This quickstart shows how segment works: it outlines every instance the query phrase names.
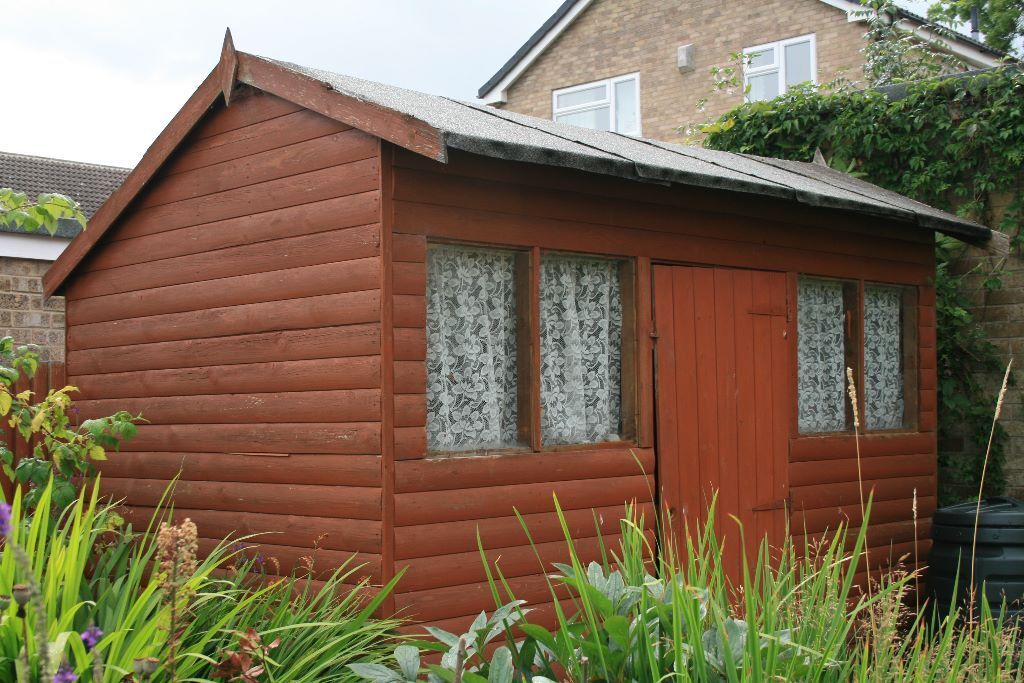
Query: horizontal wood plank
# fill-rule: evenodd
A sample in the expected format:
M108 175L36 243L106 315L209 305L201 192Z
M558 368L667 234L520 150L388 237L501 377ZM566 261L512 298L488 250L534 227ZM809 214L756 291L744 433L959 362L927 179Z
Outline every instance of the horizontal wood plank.
M376 323L251 334L214 338L206 338L67 351L69 372L76 375L268 362L277 361L328 359L376 355L380 352L380 326Z
M378 256L344 261L222 278L88 298L77 301L67 312L67 324L71 326L171 313L177 313L224 307L380 289L380 260Z
M381 544L381 524L373 521L284 514L274 514L201 509L178 508L173 509L173 520L189 518L196 524L202 536L212 539L238 539L249 536L257 536L245 542L250 544L263 542L276 545L285 545L306 548L307 555L314 546L327 550L338 550L353 553L379 553ZM158 508L121 506L118 511L138 528L144 528L158 512ZM165 520L168 509L159 511ZM356 562L366 561L360 557Z
M380 223L380 192L376 190L340 196L316 202L283 208L195 226L186 227L152 235L111 241L101 250L93 252L79 268L80 273L120 267L209 252L290 237L295 237ZM146 272L138 268L135 273Z
M884 457L862 458L860 462L860 477L869 480L924 475L934 475L936 471L936 459L933 452L913 455L896 455ZM792 463L789 469L789 486L799 486L856 481L858 477L858 460L854 459L811 461Z
M73 300L193 282L202 282L221 278L378 256L379 252L379 226L372 224L332 231L289 237L178 257L80 274L68 288L68 299Z
M555 510L553 496L557 496L560 506L566 510L604 507L630 501L649 502L654 488L653 477L639 476L529 484L499 485L480 488L395 494L395 523L400 526L406 525L469 520L508 516L516 510L525 514Z
M379 188L379 159L372 158L255 184L169 204L139 209L122 217L118 223L116 235L120 239L158 233L180 228L293 206L301 205L335 197L373 190Z
M790 489L793 510L811 510L821 508L832 508L859 503L862 493L865 505L872 493L874 501L885 501L901 499L910 501L916 488L919 496L933 496L936 489L936 477L932 475L874 480L864 480L862 485L857 481L794 487Z
M380 290L369 290L348 293L306 297L292 300L266 302L206 309L188 312L145 316L127 319L70 326L67 331L67 348L83 349L235 335L375 322L380 320Z
M371 455L321 454L296 454L286 453L274 455L176 452L136 452L110 453L108 460L101 463L100 470L104 475L119 478L133 478L170 480L176 478L186 481L212 481L257 483L330 485L379 488L381 484L381 456Z
M183 451L201 444L204 449L229 453L328 453L351 454L380 454L380 422L357 423L202 424L139 425L137 436L122 445L122 451Z
M381 572L381 560L379 555L323 549L312 550L304 547L274 544L258 538L232 542L232 546L237 550L237 561L256 560L257 570L284 576L294 573L299 576L316 580L326 580L337 569L344 566L354 571L342 580L347 585L354 585L364 579L379 583ZM200 558L207 555L224 539L200 536L198 542Z
M216 509L224 511L264 513L272 514L276 511L285 510L294 515L372 520L380 520L381 504L381 492L379 488L205 481L179 481L174 483L169 502L176 507L187 509ZM102 492L114 501L125 500L130 506L155 507L162 502L171 482L164 480L103 478L101 485Z
M838 436L802 437L790 441L790 461L795 462L857 458L857 440L851 435ZM934 452L934 436L930 434L909 433L904 434L860 436L860 458L868 458L898 455L912 455L922 453Z
M172 396L293 391L380 388L380 358L375 356L361 357L212 366L190 368L69 376L69 382L80 389L82 398L87 399Z
M321 137L263 151L249 155L161 177L140 200L137 206L141 209L173 203L237 189L243 187L375 157L377 153L377 141L372 137L354 128Z
M297 111L203 138L189 139L181 152L173 157L161 170L164 175L174 174L286 146L343 131L350 127L305 109Z
M331 422L369 422L379 420L381 406L379 389L354 389L335 391L287 392L167 397L143 397L76 401L82 419L102 417L123 410L142 415L148 424L159 425L192 424L223 424Z
M396 493L433 491L491 486L497 484L520 484L653 474L654 468L654 449L601 449L586 451L561 451L533 454L478 455L463 457L438 458L396 463Z
M401 559L434 556L440 547L449 553L471 552L478 549L478 540L487 549L529 544L531 538L536 544L566 540L558 515L551 512L542 512L522 515L463 521L456 521L395 527L395 557ZM599 535L614 535L620 531L620 521L625 515L625 505L612 505L593 509L568 510L563 513L571 538L580 539ZM646 528L652 528L655 519L653 503L644 503L635 507L636 519L642 518Z

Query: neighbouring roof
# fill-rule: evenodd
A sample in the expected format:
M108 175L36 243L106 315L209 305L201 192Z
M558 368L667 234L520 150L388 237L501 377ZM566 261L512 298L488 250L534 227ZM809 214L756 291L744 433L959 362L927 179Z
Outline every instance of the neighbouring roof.
M532 62L545 48L544 42L549 41L568 26L594 0L565 0L556 10L490 79L479 88L477 96L483 99L508 77L525 60ZM970 36L954 31L947 31L943 36L956 43L970 46L977 50L998 58L1006 57L1004 53ZM864 13L864 8L859 3L848 0L819 0L848 13ZM928 19L898 7L899 17L923 26L933 25Z
M86 215L91 217L115 189L119 187L131 169L14 153L0 152L0 187L8 187L27 194L33 198L42 193L57 193L65 195L78 202ZM81 231L80 225L74 220L62 220L58 228L57 236L72 238ZM0 224L0 231L19 231L15 228Z
M452 149L503 160L567 168L640 182L705 188L772 197L816 207L848 211L903 223L913 229L936 230L972 242L986 242L996 235L987 228L823 166L702 149L581 128L383 84L234 51L229 35L219 64L160 135L127 179L98 211L88 230L73 241L43 279L47 295L54 293L214 103L239 82L286 99L422 155L445 163Z

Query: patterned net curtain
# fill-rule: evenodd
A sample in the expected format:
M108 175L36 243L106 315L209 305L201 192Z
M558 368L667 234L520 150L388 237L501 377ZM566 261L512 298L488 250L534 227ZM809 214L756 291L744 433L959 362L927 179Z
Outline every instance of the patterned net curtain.
M872 285L866 285L864 289L864 344L865 422L868 430L899 429L904 423L904 389L902 335L902 292L900 288Z
M619 440L621 420L621 368L622 310L618 261L561 255L544 255L541 267L540 304L542 441L546 444L588 443Z
M798 283L797 311L798 337L798 421L800 433L811 433L843 431L846 427L845 386L844 300L842 283L801 278Z
M515 255L509 252L432 244L427 257L427 432L428 449L438 451L458 451L514 446L517 441L517 404Z

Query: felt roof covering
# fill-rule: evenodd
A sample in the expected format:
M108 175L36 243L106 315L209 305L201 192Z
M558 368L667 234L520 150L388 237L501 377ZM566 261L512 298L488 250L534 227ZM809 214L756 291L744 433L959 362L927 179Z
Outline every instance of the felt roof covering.
M445 162L451 149L488 157L572 169L639 182L690 186L773 197L811 206L847 211L904 223L911 229L935 230L980 244L994 235L988 228L822 166L703 149L575 127L440 96L436 96L235 51L228 32L219 64L165 129L126 180L97 213L88 229L73 241L43 279L47 294L55 293L74 268L220 96L230 105L231 90L240 82L291 101L427 157Z

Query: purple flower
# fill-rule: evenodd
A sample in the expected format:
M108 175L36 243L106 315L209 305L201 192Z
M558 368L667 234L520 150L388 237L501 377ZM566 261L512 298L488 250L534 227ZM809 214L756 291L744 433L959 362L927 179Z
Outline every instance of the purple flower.
M7 537L11 531L11 519L12 509L10 505L6 503L0 503L0 535Z
M97 626L94 625L87 628L81 635L82 641L87 651L91 651L99 642L103 635L103 631Z
M67 662L63 662L53 679L53 683L75 683L78 679L78 677L70 667Z

